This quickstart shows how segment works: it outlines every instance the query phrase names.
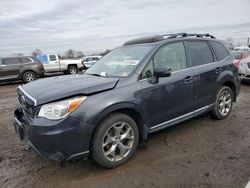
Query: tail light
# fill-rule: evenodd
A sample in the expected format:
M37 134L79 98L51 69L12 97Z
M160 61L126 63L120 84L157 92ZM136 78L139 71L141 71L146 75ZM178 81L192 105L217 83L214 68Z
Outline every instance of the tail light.
M233 61L233 64L237 67L235 68L239 69L240 60L236 59Z
M245 53L241 53L241 59L245 59L246 58L246 54Z
M82 65L84 65L84 60L81 61Z

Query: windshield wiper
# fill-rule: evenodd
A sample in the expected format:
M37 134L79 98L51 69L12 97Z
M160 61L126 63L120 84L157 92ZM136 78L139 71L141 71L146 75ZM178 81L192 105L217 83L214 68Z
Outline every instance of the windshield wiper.
M94 74L87 74L85 75L90 75L100 77L108 77L106 76L108 75L104 76L100 74L92 73Z

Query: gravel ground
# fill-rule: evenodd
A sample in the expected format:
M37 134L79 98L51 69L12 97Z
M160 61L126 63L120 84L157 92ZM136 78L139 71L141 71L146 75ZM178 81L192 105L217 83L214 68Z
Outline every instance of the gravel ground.
M227 119L220 121L212 120L208 114L199 117L156 133L149 136L147 141L141 142L133 159L123 166L110 170L104 169L98 166L91 161L74 161L68 162L63 168L56 162L48 160L38 155L31 150L27 150L26 143L20 142L15 133L13 126L13 114L16 104L16 95L15 91L18 83L0 84L0 187L95 187L169 187L186 188L193 187L210 188L214 187L223 188L244 188L250 178L250 84L242 84L241 92L231 114Z

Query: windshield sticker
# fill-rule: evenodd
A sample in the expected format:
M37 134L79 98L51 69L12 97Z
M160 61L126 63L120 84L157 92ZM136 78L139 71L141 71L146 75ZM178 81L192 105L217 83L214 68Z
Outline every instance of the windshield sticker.
M136 65L140 62L137 60L125 60L121 63L132 65Z
M104 77L106 77L106 73L105 72L101 72L100 75Z

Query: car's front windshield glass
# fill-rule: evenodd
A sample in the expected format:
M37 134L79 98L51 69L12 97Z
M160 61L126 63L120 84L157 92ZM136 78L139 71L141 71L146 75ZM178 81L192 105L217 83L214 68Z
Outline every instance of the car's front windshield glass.
M91 75L101 76L106 77L126 77L132 73L135 69L139 63L147 54L153 47L152 45L138 45L136 46L126 46L118 48L115 49L106 55L102 58L95 64L87 70L84 74Z

